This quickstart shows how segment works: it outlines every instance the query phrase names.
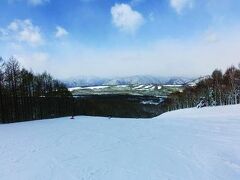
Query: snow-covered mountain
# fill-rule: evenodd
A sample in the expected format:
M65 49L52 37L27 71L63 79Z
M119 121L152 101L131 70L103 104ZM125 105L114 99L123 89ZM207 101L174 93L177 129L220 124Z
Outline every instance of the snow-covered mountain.
M110 80L104 83L104 85L115 85L132 84L159 84L163 83L168 79L166 78L161 77L147 76L132 76L128 77L123 77L110 79Z
M117 85L144 84L142 85L151 84L162 84L175 85L179 85L184 84L192 80L192 78L178 77L167 77L147 76L143 76L137 75L135 76L124 77L108 78L88 77L70 78L66 80L62 81L69 87L86 86L93 86L112 85Z
M192 79L190 78L178 77L174 77L176 78L172 78L168 80L165 84L172 85L182 85L186 83L187 82L192 81Z
M193 79L189 81L186 83L185 84L185 85L192 86L196 86L200 81L210 78L210 76L203 76L196 79Z
M106 78L90 77L86 77L82 76L84 77L69 78L64 80L61 80L68 86L66 87L70 87L87 86L99 86L104 84L108 79Z

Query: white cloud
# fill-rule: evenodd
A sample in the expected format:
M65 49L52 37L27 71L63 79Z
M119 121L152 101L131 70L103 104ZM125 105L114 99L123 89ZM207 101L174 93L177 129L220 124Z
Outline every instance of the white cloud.
M55 36L58 38L60 38L64 36L68 35L68 31L63 28L64 27L58 26L57 25L56 30Z
M181 14L184 9L188 8L192 8L193 6L194 0L170 0L170 4L172 8L174 8L177 13L180 14Z
M26 43L30 45L37 46L43 43L43 39L39 27L32 24L31 20L27 19L23 20L20 20L18 19L13 21L5 28L3 28L1 29L0 38L1 39L12 41L20 42L22 43Z
M114 25L122 31L128 33L133 33L143 24L144 20L143 16L138 12L132 9L128 4L123 4L123 3L121 4L115 4L111 9L112 20Z
M19 27L19 26L17 21L15 21L11 22L8 26L8 29L13 31L17 31Z

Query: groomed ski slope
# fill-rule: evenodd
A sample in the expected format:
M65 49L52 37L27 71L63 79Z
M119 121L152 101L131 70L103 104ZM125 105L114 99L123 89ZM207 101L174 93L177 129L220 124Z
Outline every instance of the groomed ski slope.
M240 180L240 105L233 106L215 107L197 109L195 108L170 112L150 120L132 119L112 119L97 117L78 117L73 120L66 118L28 122L4 125L0 125L0 179L3 180L166 180Z

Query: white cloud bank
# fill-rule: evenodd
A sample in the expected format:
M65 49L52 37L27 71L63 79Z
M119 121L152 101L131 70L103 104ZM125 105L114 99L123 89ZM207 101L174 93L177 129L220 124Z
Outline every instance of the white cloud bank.
M46 70L50 59L48 53L43 51L42 49L42 45L46 45L45 41L44 40L39 26L33 24L31 20L29 19L22 20L18 19L16 19L9 23L6 27L2 28L0 28L0 48L2 52L1 56L8 58L12 56L16 57L25 68L32 69L37 72L40 72Z
M67 30L60 26L57 26L56 29L55 37L58 38L60 38L69 34Z
M51 72L57 77L63 78L79 76L118 76L145 75L168 76L200 76L210 74L216 68L220 68L224 70L231 65L238 65L240 62L240 40L239 31L240 27L236 27L236 28L224 31L217 31L214 29L208 33L204 32L196 37L187 39L171 39L161 40L147 44L143 47L132 47L121 49L118 48L114 49L100 50L95 48L79 47L82 45L74 44L70 44L67 46L57 47L65 51L58 50L58 53L51 57L54 59L67 59L69 63L54 63L55 61L47 67L51 67Z
M144 20L143 16L137 11L133 10L128 4L123 4L123 3L121 4L115 4L111 9L112 20L114 25L122 31L128 33L133 33L143 24Z
M177 13L180 14L181 14L184 9L188 8L192 8L193 6L194 0L170 0L170 4L172 8L174 8Z
M5 28L0 28L0 39L5 40L16 42L26 43L30 45L37 46L42 44L43 43L43 39L39 27L32 24L31 20L27 19L23 20L20 20L18 19L13 21Z

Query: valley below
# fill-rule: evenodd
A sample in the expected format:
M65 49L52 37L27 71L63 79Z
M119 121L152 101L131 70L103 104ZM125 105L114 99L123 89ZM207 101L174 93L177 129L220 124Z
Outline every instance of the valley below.
M173 92L180 91L183 89L183 85L163 85L149 84L147 85L140 84L136 85L117 85L82 87L74 87L69 89L75 98L77 103L76 108L80 111L82 115L95 116L113 117L128 118L150 118L155 117L163 113L164 111L162 104L169 94Z
M73 95L113 95L111 94L120 95L127 95L146 96L165 97L169 95L170 93L178 91L180 91L185 87L182 85L169 85L149 84L138 84L134 85L130 84L131 85L107 85L95 86L75 87L69 88L69 92L70 90Z

